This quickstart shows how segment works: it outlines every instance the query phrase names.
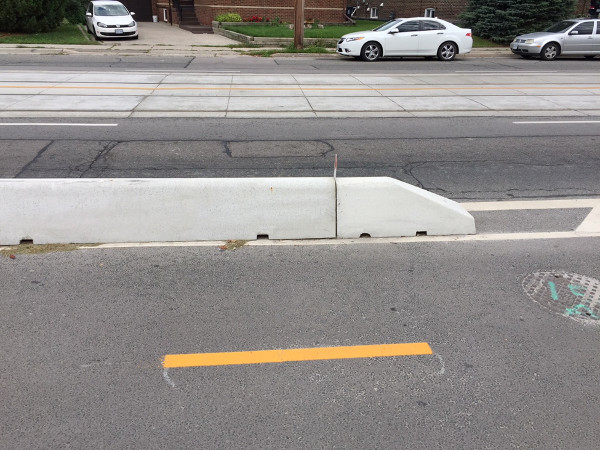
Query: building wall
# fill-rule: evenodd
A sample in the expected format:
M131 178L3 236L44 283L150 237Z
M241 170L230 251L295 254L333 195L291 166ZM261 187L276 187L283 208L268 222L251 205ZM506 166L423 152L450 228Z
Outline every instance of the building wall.
M209 25L217 15L230 12L237 13L244 18L257 16L273 20L277 18L285 22L293 23L295 12L295 0L195 0L197 15L201 23ZM339 23L345 21L344 16L346 0L305 0L305 7L304 16L307 21L317 20L323 23Z
M435 16L451 22L458 20L458 15L467 8L470 0L347 0L347 6L359 7L353 17L356 18L370 18L371 12L366 10L375 6L378 10L378 20L389 20L392 14L395 18L403 17L419 17L424 16L425 9L430 8L435 8ZM576 16L581 17L587 16L587 12L590 4L590 0L578 0L576 11Z
M450 21L456 20L457 16L468 6L468 0L348 0L347 6L358 7L353 17L356 18L371 18L371 8L377 8L378 20L388 20L393 17L397 18L402 17L419 17L424 16L425 8L435 8L437 17Z

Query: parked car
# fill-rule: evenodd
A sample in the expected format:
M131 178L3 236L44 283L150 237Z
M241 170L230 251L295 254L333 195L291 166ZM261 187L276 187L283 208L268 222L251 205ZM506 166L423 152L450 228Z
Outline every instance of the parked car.
M383 57L410 56L438 57L441 61L452 61L458 53L463 54L471 52L473 41L470 29L463 29L441 19L422 17L415 18L403 18L390 21L371 31L366 31L351 33L343 36L337 43L337 51L339 55L361 58L366 61L375 61Z
M517 36L511 44L511 51L527 59L533 57L539 57L543 60L554 60L560 55L581 55L589 59L600 54L600 20L583 18L560 21L544 31Z
M114 0L94 0L89 3L86 12L86 24L89 33L93 34L96 39L129 37L134 39L138 38L137 24L133 18L134 12L130 13L124 5L118 1Z

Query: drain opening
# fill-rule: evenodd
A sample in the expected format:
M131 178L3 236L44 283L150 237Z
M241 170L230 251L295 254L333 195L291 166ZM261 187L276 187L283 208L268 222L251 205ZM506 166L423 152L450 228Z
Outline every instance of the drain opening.
M21 239L20 241L20 245L31 245L33 244L33 240L31 239Z
M427 231L417 231L416 234L416 236L427 236Z
M368 233L362 233L360 236L360 238L369 238L372 236Z
M258 234L257 236L257 240L267 240L269 239L269 235L267 234Z

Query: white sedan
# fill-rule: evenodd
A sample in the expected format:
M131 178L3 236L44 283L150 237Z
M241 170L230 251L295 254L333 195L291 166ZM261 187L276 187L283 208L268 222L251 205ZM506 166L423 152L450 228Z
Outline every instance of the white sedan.
M134 39L138 38L137 24L133 18L134 12L130 13L124 5L118 1L112 0L93 0L88 5L86 12L86 24L89 33L93 34L96 39L129 37Z
M375 61L383 57L413 56L436 57L443 61L452 61L458 53L463 54L471 51L473 43L471 29L460 28L446 21L435 18L416 17L418 18L398 19L386 23L371 31L357 32L345 35L338 41L337 48L338 55L359 57L366 61Z

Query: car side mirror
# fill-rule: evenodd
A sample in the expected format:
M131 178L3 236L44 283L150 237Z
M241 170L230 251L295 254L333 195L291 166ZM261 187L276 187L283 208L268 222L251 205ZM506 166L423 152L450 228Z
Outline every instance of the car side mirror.
M133 16L135 15L135 12L130 12L130 15Z
M572 35L577 35L580 33L576 30L571 31L569 34Z
M389 31L389 34L394 34L398 33L398 30L397 29L393 29Z

